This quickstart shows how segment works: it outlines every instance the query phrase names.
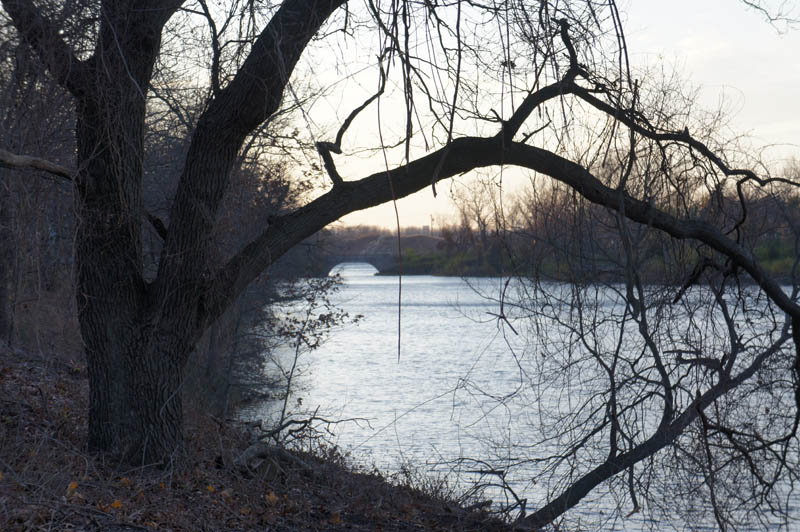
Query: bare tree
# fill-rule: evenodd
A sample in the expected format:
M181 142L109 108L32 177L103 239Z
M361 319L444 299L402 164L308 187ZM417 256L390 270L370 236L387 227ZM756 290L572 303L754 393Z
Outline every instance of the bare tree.
M19 34L73 99L77 118L74 179L78 224L75 247L79 315L90 375L89 446L133 460L165 462L171 458L181 442L182 411L179 391L188 354L206 329L262 271L299 242L345 214L405 196L453 176L482 167L521 168L562 184L581 205L600 205L608 211L604 221L623 238L619 250L625 285L615 323L620 337L631 335L643 354L632 378L654 388L644 400L659 407L659 419L647 434L627 430L618 412L597 428L610 431L611 452L586 470L577 469L525 523L535 526L550 522L603 482L655 456L701 420L708 438L739 439L713 410L723 397L733 397L762 370L782 373L787 390L796 390L798 362L791 344L800 345L800 312L794 291L787 294L740 237L749 192L779 181L794 187L796 182L742 168L709 133L706 118L662 101L675 87L659 85L652 90L629 71L620 15L614 2L588 0L567 2L435 2L347 3L343 0L289 0L260 9L255 3L233 1L223 6L165 0L76 3L68 16L56 3L1 0ZM238 158L260 127L286 108L285 102L300 101L293 76L298 68L319 69L342 58L330 81L320 72L320 83L351 89L366 80L357 71L372 73L362 104L349 104L338 128L319 128L312 119L313 102L305 103L301 115L315 139L319 162L331 183L330 190L290 212L276 216L220 265L213 232ZM739 324L725 296L738 279L752 284L777 326L741 347L734 333L725 361L688 340L680 353L669 353L652 326L658 316L648 302L655 296L638 273L639 226L703 251L697 269L709 278L713 318L722 330ZM202 112L185 128L186 156L176 164L177 185L166 220L146 213L143 203L146 116L161 88L153 74L158 62L170 57L193 62L202 70ZM370 148L382 158L383 168L362 179L344 178L334 157ZM739 210L708 217L687 200L704 191L719 195L734 190ZM345 144L345 135L367 107L378 119L371 146ZM156 226L163 239L153 276L144 275L142 224ZM582 319L560 323L589 344L585 355L603 366L605 345L588 343L599 324ZM301 145L287 155L288 138L281 155L294 166L309 158ZM798 424L789 422L778 438L777 449L792 441ZM612 395L619 389L615 366L605 370ZM598 413L618 403L600 393ZM5 165L25 166L29 161L4 154ZM78 37L63 31L65 24L86 28ZM754 307L745 291L735 309ZM200 29L204 39L174 38ZM686 294L675 294L677 309L685 309ZM372 44L367 60L355 48ZM602 171L610 160L619 171ZM698 279L689 274L684 292ZM704 375L686 382L688 374Z
M499 474L512 497L507 509L520 510L519 522L535 528L554 520L588 493L599 489L615 497L620 513L607 519L642 513L655 523L678 522L714 523L722 529L792 521L790 496L798 476L797 452L796 349L791 340L791 318L778 309L763 289L738 273L736 263L705 244L669 236L646 223L630 222L619 210L589 202L570 188L536 179L529 192L516 200L507 238L521 273L503 292L501 321L529 339L525 352L516 354L521 377L517 391L498 400L506 408L523 414L528 423L513 426L513 458L490 461L483 456L484 470ZM642 190L652 204L663 204L736 233L737 242L752 256L759 256L792 297L797 295L798 225L791 206L797 199L797 187L781 182L749 189L719 174L706 184L707 169L695 173L697 160L688 152L683 162L672 152L672 173L661 171L663 153L644 143L616 154L632 154L629 168L609 165L597 172L610 180L626 179L626 187ZM696 183L681 194L661 181L676 177L682 167ZM794 183L798 174L790 165L784 173ZM681 494L665 500L664 493ZM507 449L508 440L495 443Z
M57 337L58 326L67 324L54 319L35 319L45 316L55 318L53 308L60 307L74 308L69 259L71 255L71 233L74 226L71 214L71 186L61 177L44 180L36 176L34 171L28 169L21 179L12 179L14 172L8 168L0 168L0 172L5 176L0 184L0 337L11 343L20 343L49 349L54 343L64 344L64 337ZM42 169L62 176L69 172L65 165L54 162L68 160L72 151L69 130L74 124L70 106L64 102L64 90L52 81L37 63L33 54L16 36L7 21L0 21L0 33L3 37L0 46L0 100L3 104L0 114L0 152L18 165ZM12 152L35 152L40 157L15 157ZM18 327L21 321L27 326Z
M666 518L697 521L713 508L717 524L722 528L770 517L786 516L786 491L796 479L794 388L779 375L792 375L794 360L786 319L755 286L743 284L708 248L667 238L645 225L627 223L619 214L571 199L557 203L559 215L539 223L534 232L550 264L524 276L508 293L504 305L517 330L529 335L529 350L520 362L523 382L515 396L503 400L510 407L536 411L527 418L538 423L520 429L529 435L515 462L495 465L513 477L522 471L537 483L527 502L543 497L550 502L523 520L537 527L555 518L576 500L601 486L616 497L622 515L641 512L661 523ZM546 218L548 207L544 201L536 216ZM680 493L684 496L664 501L663 493Z

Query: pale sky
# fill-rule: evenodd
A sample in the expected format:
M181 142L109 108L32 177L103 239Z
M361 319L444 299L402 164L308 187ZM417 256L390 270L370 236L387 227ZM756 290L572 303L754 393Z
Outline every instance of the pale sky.
M630 59L634 67L664 63L667 70L677 70L681 78L700 90L700 102L705 108L716 109L722 103L730 116L733 132L750 136L753 148L772 146L764 152L767 159L777 164L793 156L800 157L800 26L781 34L760 15L737 0L629 0L621 3ZM446 192L448 186L440 186L441 192L435 200L429 188L397 203L402 226L429 225L431 216L450 216L455 212ZM389 204L346 216L341 222L349 225L364 224L395 227L394 207Z

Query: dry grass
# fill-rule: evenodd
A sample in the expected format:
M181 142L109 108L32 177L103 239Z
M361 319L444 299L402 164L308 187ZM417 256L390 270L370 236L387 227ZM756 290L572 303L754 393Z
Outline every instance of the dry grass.
M416 530L509 530L508 526L481 513L470 513L448 500L427 495L414 488L392 486L377 473L353 472L334 450L322 448L314 454L277 450L252 471L244 473L231 464L249 444L241 429L221 423L199 412L187 412L187 447L174 467L167 469L144 466L132 469L100 455L86 452L84 441L88 391L85 369L76 363L0 348L0 530L134 531L139 530L182 531L258 530L262 531L329 530L397 531Z

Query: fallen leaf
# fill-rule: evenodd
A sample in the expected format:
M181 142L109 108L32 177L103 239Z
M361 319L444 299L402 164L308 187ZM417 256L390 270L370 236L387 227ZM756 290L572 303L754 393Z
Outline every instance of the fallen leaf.
M265 495L265 499L268 503L273 505L277 503L279 499L279 497L273 492L271 491Z
M252 513L252 509L248 506L245 506L240 509L240 514L243 515L249 515Z
M119 484L124 487L127 487L131 485L133 483L132 482L128 477L124 477L120 480Z
M78 482L74 481L73 481L69 483L66 493L66 497L68 498L72 497L75 492L76 491L78 486Z
M122 508L123 505L121 501L119 500L114 500L114 501L111 505L110 504L111 508L117 509Z
M337 511L336 513L333 513L329 519L330 523L334 525L338 525L341 524L342 520L340 515Z
M208 485L207 487L207 491L211 493L215 493L216 490L212 485Z

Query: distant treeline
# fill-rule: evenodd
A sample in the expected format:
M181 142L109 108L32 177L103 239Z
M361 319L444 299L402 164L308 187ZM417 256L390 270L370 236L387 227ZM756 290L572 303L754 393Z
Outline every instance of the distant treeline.
M463 209L459 222L441 224L432 231L429 226L403 227L400 235L427 235L441 239L434 252L422 252L404 246L402 261L398 268L380 273L415 275L480 276L521 275L556 280L614 280L624 277L631 260L639 276L649 282L661 282L672 279L681 282L701 260L715 260L705 255L703 248L675 246L675 241L645 225L628 223L621 227L617 212L572 198L553 190L546 194L540 193L511 201L502 216L490 209ZM800 226L800 197L788 192L748 200L745 211L736 197L724 195L707 198L690 207L697 219L723 224L745 249L752 253L769 273L787 279L791 276L797 257L797 237ZM330 243L360 239L396 236L396 231L376 226L359 225L334 228L328 235ZM627 237L629 250L624 249Z

